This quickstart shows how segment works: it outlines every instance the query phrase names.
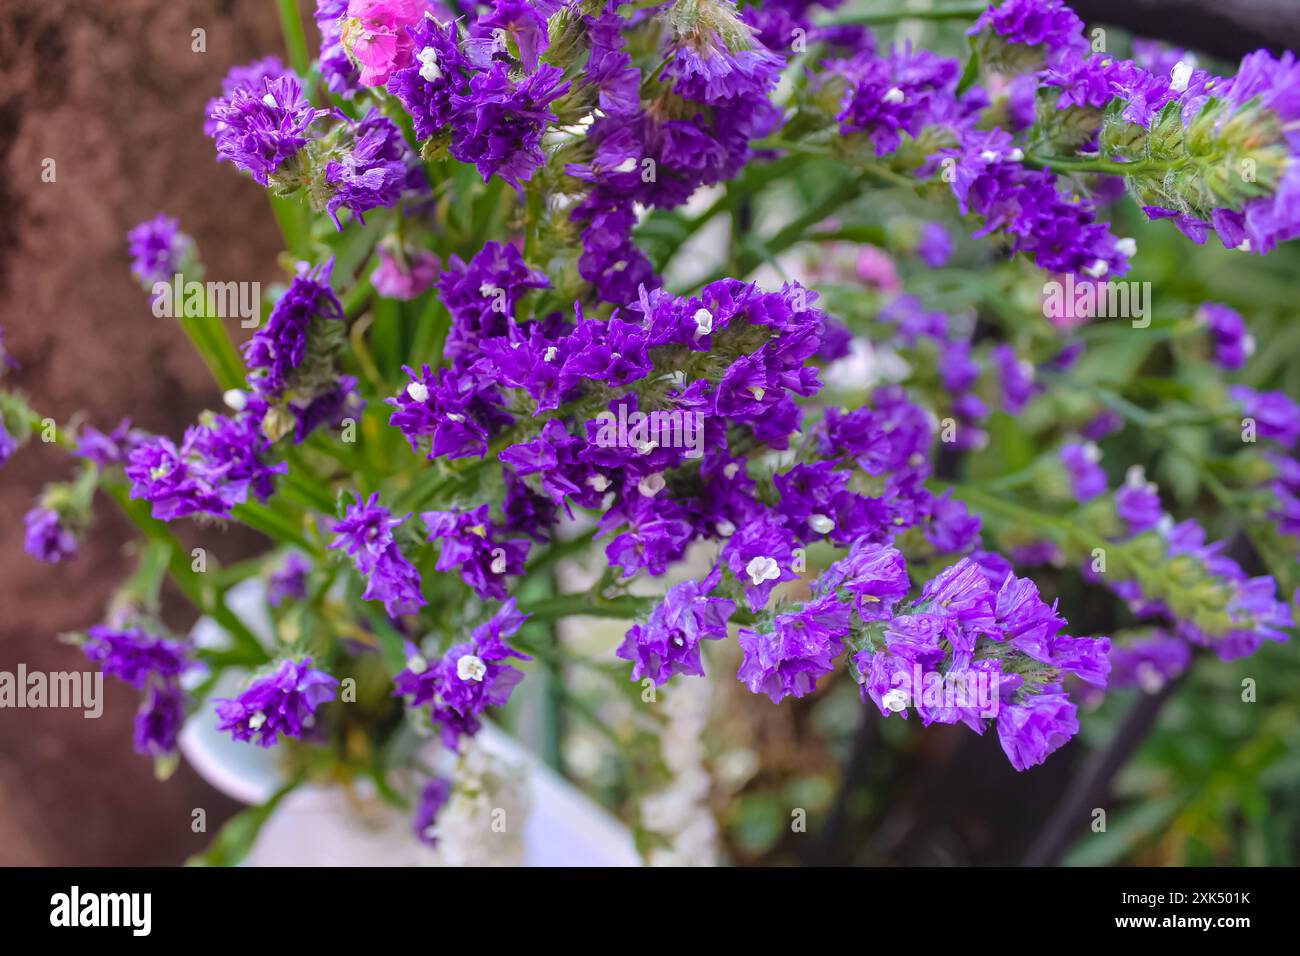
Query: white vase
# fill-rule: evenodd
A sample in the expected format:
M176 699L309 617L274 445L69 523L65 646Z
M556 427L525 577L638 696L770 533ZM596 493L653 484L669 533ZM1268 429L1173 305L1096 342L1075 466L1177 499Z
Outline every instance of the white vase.
M254 866L407 866L439 864L439 857L413 835L410 816L376 799L359 799L338 787L305 785L287 794L265 825L243 863ZM487 723L475 740L487 754L519 769L528 796L520 837L523 866L641 866L630 831L507 734ZM264 803L284 784L284 774L274 750L235 740L218 729L214 709L207 705L187 721L180 736L180 751L197 772L220 792L249 805ZM264 584L251 578L227 593L227 605L263 643L272 647L272 623L266 607ZM204 617L195 626L191 635L197 647L227 647L229 638L216 622ZM241 687L244 675L228 668L211 697L233 696ZM423 757L432 765L450 770L451 754L432 741Z

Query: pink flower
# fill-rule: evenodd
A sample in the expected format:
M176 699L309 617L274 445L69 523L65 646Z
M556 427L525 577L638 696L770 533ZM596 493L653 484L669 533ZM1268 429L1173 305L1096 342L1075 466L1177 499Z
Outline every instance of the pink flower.
M396 256L381 244L378 248L379 264L372 273L371 280L376 292L385 297L403 300L415 299L432 284L440 269L439 258L427 250L409 250L401 257Z
M429 7L423 0L350 0L343 30L343 40L350 55L360 66L360 84L367 86L380 86L386 84L391 73L408 65L412 60L413 42L406 28L417 23Z
M901 283L898 277L894 261L887 253L873 246L864 246L859 253L856 265L856 272L859 279L866 284L887 292L895 292L901 289Z

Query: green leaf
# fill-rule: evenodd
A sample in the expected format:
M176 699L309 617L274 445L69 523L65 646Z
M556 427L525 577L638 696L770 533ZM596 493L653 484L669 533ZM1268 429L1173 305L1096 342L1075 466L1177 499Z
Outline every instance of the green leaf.
M293 791L302 781L295 779L280 789L264 804L244 810L228 820L205 851L192 857L186 862L186 866L235 866L250 852L262 828L286 795Z

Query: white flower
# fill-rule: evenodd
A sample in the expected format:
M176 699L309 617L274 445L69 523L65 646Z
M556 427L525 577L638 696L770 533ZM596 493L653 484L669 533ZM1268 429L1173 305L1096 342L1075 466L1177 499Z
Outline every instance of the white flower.
M767 581L778 579L781 573L779 565L773 557L760 555L751 559L746 566L745 571L754 586L760 586Z
M652 473L642 478L638 483L638 490L640 494L648 498L653 497L663 490L666 484L662 474L658 473Z
M827 516L820 514L813 514L808 518L808 523L811 528L819 534L826 534L833 530L836 526L834 521Z
M1170 89L1176 92L1186 92L1194 71L1194 65L1181 59L1171 70Z
M722 537L730 537L736 532L736 525L727 519L722 519L716 523L715 527L718 534Z
M699 338L712 332L713 330L714 316L707 308L699 308L694 316L694 320L696 327L696 332L695 337Z
M1137 244L1135 239L1130 237L1126 237L1118 240L1116 246L1118 251L1127 258L1132 258L1137 253Z
M900 89L896 87L892 87L885 93L883 98L884 102L894 104L900 104L904 102L906 98L904 92Z
M427 671L428 667L428 662L422 655L416 654L407 660L406 665L406 669L412 673L418 675Z
M420 50L416 58L422 65L419 72L421 77L428 82L433 82L441 78L443 74L437 62L437 50L432 47L427 47Z
M601 474L596 474L586 478L586 484L598 493L603 493L609 488L610 482L608 478Z
M481 682L486 674L486 664L482 659L472 654L465 654L458 659L456 667L458 678L463 681L470 681Z
M908 705L908 696L907 692L900 688L894 688L886 693L882 698L882 703L884 707L892 712L898 713L906 709Z
M247 404L247 395L239 389L229 389L223 395L223 401L228 407L237 412L243 411Z
M418 403L423 403L427 401L429 397L429 390L427 386L421 382L414 381L409 383L406 389L406 393L411 400Z

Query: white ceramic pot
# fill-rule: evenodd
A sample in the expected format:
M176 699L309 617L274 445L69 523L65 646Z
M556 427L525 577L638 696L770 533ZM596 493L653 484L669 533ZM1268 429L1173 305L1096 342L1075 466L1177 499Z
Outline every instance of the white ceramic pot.
M413 835L409 816L375 800L361 806L340 788L302 786L286 796L261 831L244 864L256 866L400 866L437 864L438 857ZM527 812L522 824L522 863L529 866L640 866L631 832L512 738L490 724L475 738L486 753L520 769L527 794ZM273 749L236 741L218 730L214 709L208 705L186 722L180 737L180 752L204 779L227 796L251 805L264 803L285 780ZM263 584L252 578L227 593L229 607L267 647L273 643ZM198 647L223 647L229 638L215 622L205 617L196 624L191 636ZM237 694L243 675L228 670L213 693L215 697ZM433 742L425 756L431 765L449 768L450 754Z

